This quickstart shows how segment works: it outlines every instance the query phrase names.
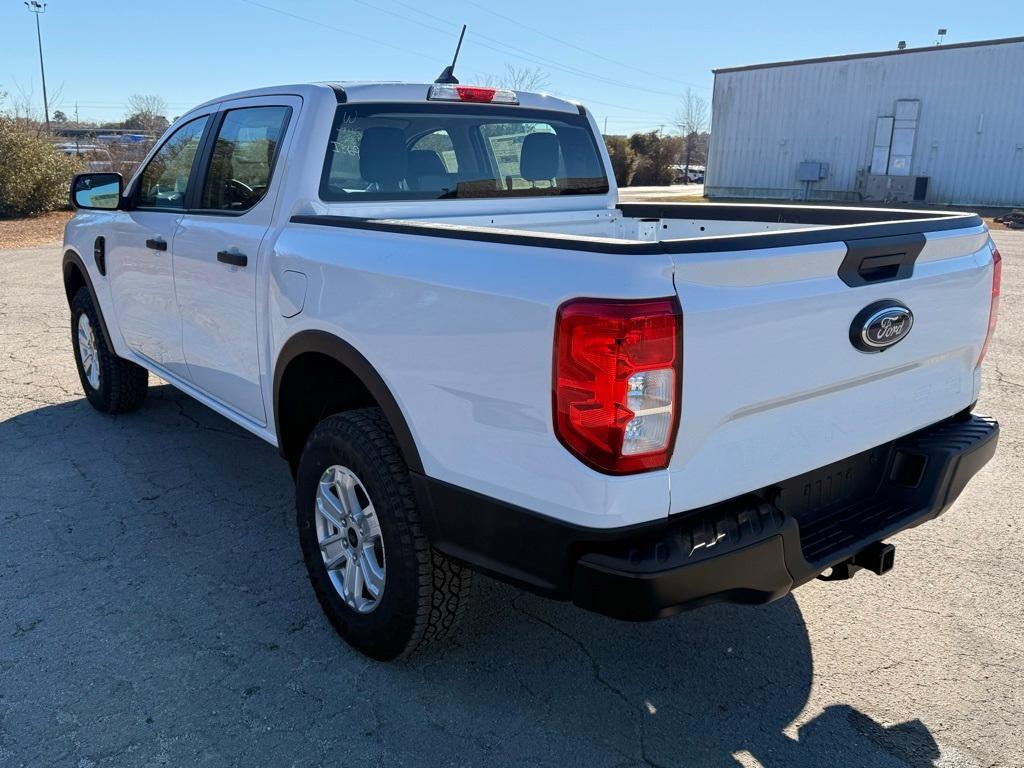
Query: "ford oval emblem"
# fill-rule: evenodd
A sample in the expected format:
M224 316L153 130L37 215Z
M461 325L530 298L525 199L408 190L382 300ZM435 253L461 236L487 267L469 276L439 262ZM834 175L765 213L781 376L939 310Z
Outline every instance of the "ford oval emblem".
M862 309L855 318L850 329L850 340L854 347L863 352L870 353L880 352L896 344L908 335L913 325L913 314L908 307L895 300L881 300Z

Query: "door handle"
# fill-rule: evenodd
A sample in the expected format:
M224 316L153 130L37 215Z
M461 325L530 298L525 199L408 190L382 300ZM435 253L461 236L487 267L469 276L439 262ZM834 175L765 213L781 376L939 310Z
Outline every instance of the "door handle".
M161 238L152 238L146 240L146 247L154 250L165 251L167 250L167 242Z
M234 252L222 251L217 252L217 261L238 267L243 267L247 266L247 256L244 254Z

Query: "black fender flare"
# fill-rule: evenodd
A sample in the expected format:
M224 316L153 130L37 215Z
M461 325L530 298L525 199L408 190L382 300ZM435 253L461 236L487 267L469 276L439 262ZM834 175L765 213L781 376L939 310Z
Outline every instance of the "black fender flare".
M95 309L100 321L101 331L108 347L112 352L115 348L112 342L107 326L102 308L93 284L90 273L80 255L73 250L69 249L64 254L62 261L62 277L69 306L74 297L68 293L69 277L73 268L77 269L82 276L85 286L89 292Z
M273 387L273 407L276 433L279 446L283 446L279 402L280 385L290 362L300 355L311 352L323 354L346 366L371 394L379 405L392 428L407 466L413 472L423 474L423 466L411 430L394 396L372 364L353 346L331 333L320 330L305 330L297 333L288 339L282 347L275 363Z

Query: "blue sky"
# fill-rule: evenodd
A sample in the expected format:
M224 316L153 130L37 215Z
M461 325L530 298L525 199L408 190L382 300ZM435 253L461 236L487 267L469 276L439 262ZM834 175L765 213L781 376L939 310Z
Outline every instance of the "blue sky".
M337 79L433 80L450 58L461 23L470 25L456 72L465 83L480 74L500 74L506 64L542 68L550 78L549 92L583 100L612 133L670 127L681 95L689 86L710 100L713 67L893 48L901 38L911 47L934 44L938 26L949 28L946 43L1024 35L1024 20L1016 2L965 3L961 1L836 3L804 0L776 3L674 0L562 2L535 0L501 3L473 0L140 0L51 0L41 21L51 107L73 115L76 101L82 119L120 119L130 93L153 93L165 97L172 117L205 99L246 88L279 83ZM9 92L8 103L27 94L42 105L34 22L21 0L0 0L0 88Z

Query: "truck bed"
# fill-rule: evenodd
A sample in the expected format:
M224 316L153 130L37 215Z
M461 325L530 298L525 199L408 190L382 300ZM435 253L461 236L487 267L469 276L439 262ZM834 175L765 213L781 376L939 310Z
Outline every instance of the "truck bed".
M976 214L962 212L781 204L703 203L621 203L613 209L588 209L548 212L422 216L412 219L359 217L347 215L297 215L293 222L536 246L593 250L614 253L681 253L738 250L833 242L870 237L883 237L979 226L982 220Z
M429 338L440 350L420 353L432 358L463 354L471 343L482 366L515 371L511 380L480 375L477 396L506 399L508 412L546 419L550 393L550 343L555 307L573 296L678 295L684 318L682 411L671 467L669 513L678 513L746 493L877 446L959 412L978 398L977 362L988 324L991 263L987 233L977 214L793 205L673 203L626 204L614 209L432 218L428 220L370 219L328 215L292 217L294 224L349 229L345 250L375 271L386 253L390 270L405 262L427 281L410 292L439 309L479 301L480 311L468 320L464 335L446 318L447 339ZM880 354L863 354L850 343L851 323L865 307L880 300L900 300L918 319L907 340ZM431 401L416 411L442 414L451 405L443 397L410 382L412 399ZM492 349L509 323L521 326L516 359ZM504 428L484 428L498 444L514 435L518 415ZM522 489L538 470L524 444ZM523 320L522 299L546 309ZM638 504L622 500L624 523ZM496 484L477 488L491 494L505 491ZM512 500L529 507L530 497L517 495ZM482 467L459 478L488 473ZM429 359L416 368L421 380ZM488 258L482 281L480 258Z

